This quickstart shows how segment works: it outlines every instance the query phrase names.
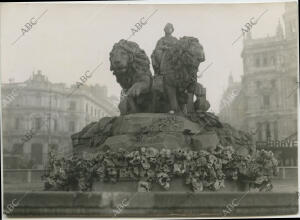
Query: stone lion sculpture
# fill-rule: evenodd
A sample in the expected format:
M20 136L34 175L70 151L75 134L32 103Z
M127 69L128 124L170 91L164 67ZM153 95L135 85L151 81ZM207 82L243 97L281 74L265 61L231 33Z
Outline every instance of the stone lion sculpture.
M114 44L112 51L110 53L110 69L116 77L117 82L122 86L121 99L119 106L120 111L122 115L133 113L144 112L150 112L151 95L150 91L152 82L152 76L150 70L150 62L144 50L143 50L134 42L129 41L125 40L120 40L118 43Z
M202 46L199 42L197 38L191 37L183 37L178 40L170 47L168 47L164 53L162 64L163 66L159 76L154 76L154 97L158 97L159 90L163 87L163 91L159 91L164 94L165 98L169 105L168 108L171 113L175 112L178 113L187 112L186 107L189 99L193 103L193 96L196 95L197 99L193 106L197 109L206 111L210 104L206 101L205 94L202 94L203 88L197 81L197 75L199 64L205 60L204 50ZM160 106L159 101L155 101L155 109ZM201 102L202 109L197 107Z

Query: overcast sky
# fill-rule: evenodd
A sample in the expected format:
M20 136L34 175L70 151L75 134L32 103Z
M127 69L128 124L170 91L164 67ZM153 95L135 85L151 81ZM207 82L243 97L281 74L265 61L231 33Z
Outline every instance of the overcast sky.
M96 83L107 86L109 95L120 95L120 87L109 69L109 53L113 45L121 39L126 39L132 34L131 29L142 17L146 18L156 11L148 21L130 40L138 43L141 48L145 50L149 58L157 42L164 34L163 29L166 23L173 23L175 30L173 35L178 38L184 36L193 36L199 39L204 48L206 56L206 61L200 64L199 73L210 65L199 80L207 89L207 96L211 104L213 111L218 112L219 103L222 94L227 85L228 77L231 71L235 81L239 81L242 74L242 60L240 56L243 45L242 38L233 45L233 41L241 35L241 29L245 23L249 22L252 17L256 18L266 10L268 10L253 28L252 34L254 38L274 35L278 21L284 12L284 3L248 4L230 4L172 5L128 5L50 4L23 4L5 3L1 9L1 75L3 82L8 82L9 77L18 82L24 81L29 78L33 71L42 70L51 82L63 82L69 85L75 83L88 70L92 70L98 65L103 62L87 83L92 84ZM35 25L14 44L12 44L22 33L21 28L34 17L33 21L43 13L45 12Z

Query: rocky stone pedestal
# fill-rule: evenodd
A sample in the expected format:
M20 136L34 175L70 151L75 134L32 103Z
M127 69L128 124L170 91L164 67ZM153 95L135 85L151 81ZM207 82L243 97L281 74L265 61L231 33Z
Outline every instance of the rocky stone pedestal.
M199 152L202 150L209 152L213 152L218 145L227 146L233 146L235 150L245 154L250 154L249 146L242 141L248 140L243 133L237 131L228 125L224 125L218 121L218 118L210 113L206 113L186 116L186 117L178 115L154 113L139 113L111 118L103 118L98 122L94 122L88 125L80 132L72 136L74 152L86 159L94 156L96 152L103 151L117 152L121 149L130 152L140 149L144 149L169 150L174 151L184 149ZM94 191L121 191L134 192L144 187L139 187L138 181L129 180L122 178L123 174L128 177L126 167L120 171L117 183L111 183L102 182L94 183L93 188ZM188 192L192 190L191 187L186 186L184 177L176 179L172 179L172 183L167 187L169 191L175 191ZM148 187L153 191L165 191L160 185L155 183ZM180 168L181 164L178 160L178 172L182 169L186 170L186 168ZM137 173L142 172L149 172L144 170L140 171L138 167L135 167ZM142 165L141 156L137 156L136 160L141 160ZM148 159L145 158L146 164Z
M103 118L97 122L90 123L78 133L72 135L73 146L75 152L93 152L107 149L116 150L120 148L127 150L132 150L138 147L153 147L159 149L165 148L169 149L186 148L194 150L207 150L214 149L219 144L226 146L231 145L238 151L244 154L249 154L250 146L250 139L245 133L236 130L227 124L221 124L218 120L216 116L212 117L209 113L202 113L205 115L186 117L172 114L152 113L139 113L111 118L109 117Z

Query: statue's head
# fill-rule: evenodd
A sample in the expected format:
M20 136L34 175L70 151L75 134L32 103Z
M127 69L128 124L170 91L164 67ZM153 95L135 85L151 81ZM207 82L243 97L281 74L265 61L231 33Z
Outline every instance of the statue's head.
M137 43L125 40L120 40L119 42L114 44L112 51L110 53L110 70L114 72L115 75L127 74L129 69L130 69L130 73L134 73L136 72L141 73L141 74L145 72L150 71L150 63L149 59L144 51L139 47Z
M115 44L111 52L110 53L110 64L111 62L110 68L112 71L120 73L126 73L129 65L132 61L132 53L129 48L127 42L126 44L125 40L122 40Z
M166 35L170 35L174 32L174 28L172 24L171 23L167 23L164 28L164 31Z

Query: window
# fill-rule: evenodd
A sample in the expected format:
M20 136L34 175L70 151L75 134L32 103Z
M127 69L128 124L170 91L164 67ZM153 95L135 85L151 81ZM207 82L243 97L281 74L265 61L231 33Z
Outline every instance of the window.
M267 57L264 57L263 62L263 66L267 66L268 62Z
M23 148L22 144L14 144L12 150L12 154L17 155L23 155Z
M86 104L86 113L88 113L88 104Z
M276 80L272 80L271 82L272 88L275 88L276 86Z
M259 89L261 85L261 82L259 81L256 82L256 87Z
M256 125L258 133L258 140L261 141L262 141L262 127L261 123L257 123Z
M297 107L297 94L298 93L294 94L294 106Z
M54 97L54 102L53 100L54 104L53 102L54 107L58 107L58 99L56 94Z
M265 107L269 107L270 105L270 99L269 95L264 95L263 98L263 106Z
M76 102L75 101L71 101L70 103L69 110L73 110L72 111L76 110Z
M36 117L34 122L35 124L34 125L35 129L40 130L41 129L42 121L42 120L39 116L37 119Z
M71 132L75 132L75 122L74 121L70 121L69 124L69 131Z
M273 66L274 65L276 64L276 59L273 55L271 58L271 62Z
M54 119L54 126L53 127L54 131L57 131L58 126L57 123L57 119Z
M244 105L245 109L248 109L248 101L250 100L246 99L244 101Z
M265 134L267 139L271 138L270 126L269 122L266 122L266 127Z
M295 28L296 24L295 26L295 21L291 21L290 23L290 27L291 33L295 33L296 31L296 26Z
M17 131L20 127L20 120L21 119L17 118L15 120L15 128Z
M42 104L42 99L41 94L37 94L36 97L36 105L41 106Z
M276 120L275 122L273 122L274 132L273 136L274 134L274 140L278 140L278 123Z
M49 145L49 147L48 151L51 151L57 153L58 151L58 145L57 144L53 144L53 143Z
M43 161L43 145L38 143L36 143L31 145L31 159L35 162L33 163L41 165Z
M91 111L90 113L92 116L93 112L93 106L91 106Z
M258 58L256 58L255 63L256 67L259 67L260 65L260 59Z

